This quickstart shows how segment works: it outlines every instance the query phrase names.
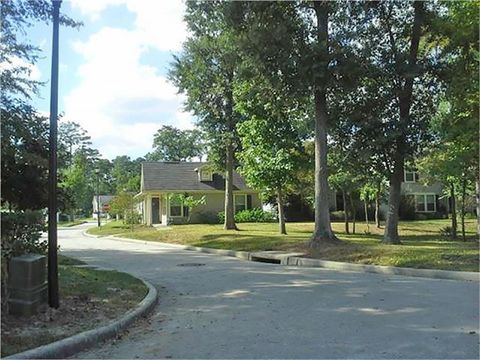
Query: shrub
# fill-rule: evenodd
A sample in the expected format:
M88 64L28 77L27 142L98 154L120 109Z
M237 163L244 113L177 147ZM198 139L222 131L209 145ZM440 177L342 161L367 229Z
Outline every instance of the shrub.
M454 237L453 236L453 228L450 226L446 226L440 229L440 234L445 237L450 238Z
M2 308L7 311L6 306L8 299L7 285L8 277L8 263L12 257L19 256L28 253L33 253L44 254L47 252L48 242L41 239L42 232L46 230L44 216L41 211L26 211L24 212L2 212L1 221L1 282Z
M400 220L416 220L415 205L414 196L412 195L402 195L400 200L399 209L399 216Z
M27 211L23 212L6 212L2 213L1 222L1 250L2 260L8 260L12 257L28 253L34 253L45 254L47 250L47 240L40 240L42 232L46 230L44 216L41 211Z
M196 222L200 223L201 224L214 224L218 223L219 220L217 214L214 212L210 212L198 212L196 215Z
M254 222L272 222L276 221L275 216L270 212L265 211L259 208L255 208L253 209L249 209L240 211L235 214L235 222L239 223ZM224 212L219 212L217 216L219 223L223 223L225 219L225 215Z
M344 221L345 214L343 210L339 211L334 211L330 212L330 217L331 221Z
M134 210L129 210L131 211L126 211L125 216L124 223L128 224L129 225L133 225L140 224L141 220L141 214L140 214Z

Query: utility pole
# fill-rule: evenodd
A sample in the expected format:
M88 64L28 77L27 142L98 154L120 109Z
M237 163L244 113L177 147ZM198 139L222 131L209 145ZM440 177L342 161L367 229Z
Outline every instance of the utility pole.
M48 213L48 298L49 306L55 308L59 307L58 267L57 254L57 130L58 108L58 68L59 46L59 11L62 0L52 0L53 10L53 28L52 51L51 84L50 115L49 144L49 169L48 188L49 192Z

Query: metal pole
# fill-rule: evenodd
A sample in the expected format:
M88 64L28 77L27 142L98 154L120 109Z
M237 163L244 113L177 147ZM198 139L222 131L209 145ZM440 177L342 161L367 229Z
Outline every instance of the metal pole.
M97 224L99 228L101 226L100 215L100 210L99 193L99 172L98 168L96 172L97 176L97 192Z
M57 256L57 128L58 106L58 67L59 45L59 9L61 4L61 0L52 0L53 10L53 23L52 56L51 79L50 119L49 140L49 170L48 187L49 191L48 214L48 296L49 306L55 308L59 307L58 267Z

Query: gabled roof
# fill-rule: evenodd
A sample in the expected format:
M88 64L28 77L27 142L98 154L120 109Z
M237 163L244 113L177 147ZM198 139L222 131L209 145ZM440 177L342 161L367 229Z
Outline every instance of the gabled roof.
M199 181L198 170L209 163L204 162L142 162L142 191L198 191L225 190L225 181L223 175L216 173L213 174L213 181ZM238 173L234 171L233 178L233 190L253 190L248 187L243 179Z
M111 195L100 195L98 196L100 204L105 204L110 202L115 196ZM95 194L93 197L93 201L96 201L97 197Z

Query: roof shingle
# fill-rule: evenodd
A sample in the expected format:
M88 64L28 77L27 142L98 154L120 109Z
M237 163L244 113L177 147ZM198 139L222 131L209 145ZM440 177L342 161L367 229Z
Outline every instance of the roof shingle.
M205 162L143 162L142 165L143 178L142 191L198 191L225 190L225 182L224 177L220 174L214 172L213 181L200 181L196 169L209 164ZM246 184L243 178L234 170L233 177L233 190L252 190Z

